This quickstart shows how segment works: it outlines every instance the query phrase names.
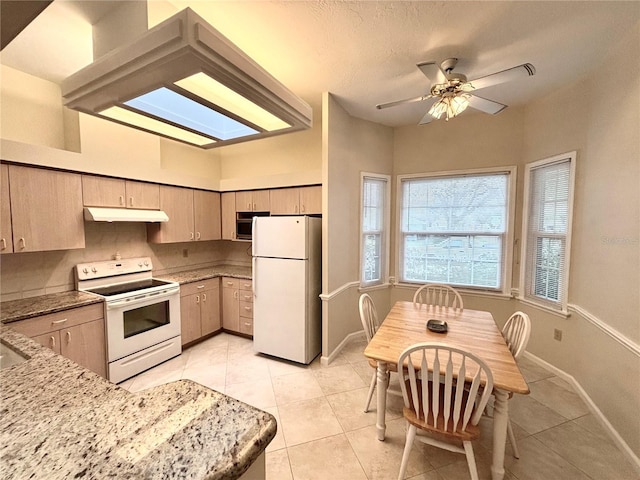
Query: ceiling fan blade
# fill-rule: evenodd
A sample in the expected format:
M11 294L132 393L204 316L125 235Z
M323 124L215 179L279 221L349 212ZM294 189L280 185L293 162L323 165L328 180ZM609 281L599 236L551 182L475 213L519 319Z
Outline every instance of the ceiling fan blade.
M427 111L427 112L422 118L419 122L418 125L424 125L430 123L433 119L434 121L434 117Z
M509 69L472 80L468 82L477 90L491 86L524 78L535 75L536 71L534 65L527 63Z
M406 99L375 105L377 109L382 109L392 107L403 104L418 102L426 100L432 97L430 94L425 94L425 95L417 97Z
M445 83L447 80L445 73L442 70L439 64L433 61L419 62L417 66L422 72L431 82L432 85Z
M469 106L482 112L494 115L504 110L508 106L498 102L479 97L476 95L469 95L468 102L469 100Z

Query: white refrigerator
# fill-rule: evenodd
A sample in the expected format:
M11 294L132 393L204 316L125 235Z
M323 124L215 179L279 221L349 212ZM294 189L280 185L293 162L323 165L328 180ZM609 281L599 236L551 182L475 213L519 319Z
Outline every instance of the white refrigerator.
M319 297L321 290L321 219L307 216L283 216L279 217L254 217L252 228L252 245L254 309L253 341L254 351L308 365L321 352L321 301Z

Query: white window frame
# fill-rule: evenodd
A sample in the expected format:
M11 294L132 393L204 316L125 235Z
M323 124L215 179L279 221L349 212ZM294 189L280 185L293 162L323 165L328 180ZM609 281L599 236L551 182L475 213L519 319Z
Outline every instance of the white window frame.
M534 305L534 306L568 315L568 303L570 260L575 184L576 150L530 163L525 166L525 176L523 210L522 231L522 245L520 261L520 272L518 297L520 301ZM539 168L567 161L570 161L569 186L567 209L567 231L564 237L565 242L564 268L561 274L561 281L560 298L557 302L539 297L527 291L527 277L536 273L528 267L529 247L528 243L530 219L529 214L531 199L531 185L532 171ZM555 233L554 238L559 236Z
M364 288L388 284L389 260L389 247L390 203L390 191L391 177L388 175L366 172L361 172L360 185L360 209L359 242L359 259L360 287ZM386 185L384 191L383 219L381 232L380 261L380 279L366 282L364 280L364 238L365 232L363 231L364 207L364 185L367 178L380 181L384 181Z
M484 293L511 297L513 252L516 198L517 166L505 166L503 167L494 167L414 174L398 175L396 186L396 227L395 231L396 239L396 258L397 272L400 285L415 285L415 283L403 280L404 260L402 225L401 221L403 197L402 184L404 180L439 177L458 177L482 174L508 174L507 186L508 190L507 195L507 209L506 230L504 234L504 242L502 252L502 270L501 275L503 280L501 288L497 289L486 287L465 286L461 287L455 286L458 290L473 293Z

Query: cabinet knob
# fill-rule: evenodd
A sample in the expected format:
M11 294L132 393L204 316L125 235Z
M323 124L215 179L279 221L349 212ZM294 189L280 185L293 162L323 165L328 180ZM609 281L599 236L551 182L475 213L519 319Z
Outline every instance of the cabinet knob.
M7 247L6 239L5 238L1 238L0 241L2 246L1 247L2 250L5 250Z
M202 301L205 302L206 300L206 294L203 294L202 297Z
M196 303L199 304L200 302L200 296L198 295L196 295Z
M238 290L234 291L233 297L237 299L238 299L238 291L236 291Z
M24 237L20 237L19 242L21 250L22 249L26 249L26 241Z
M63 319L52 321L52 325L56 325L64 323L67 321L67 318L63 318Z
M132 196L129 199L130 206L133 207L134 203L134 200Z
M192 232L190 232L190 240L194 240L194 233Z
M66 332L67 340L68 345L71 341L71 332L69 331Z
M122 206L124 206L125 202L124 204L124 197L125 196L121 195L119 197L119 204Z
M200 232L196 232L196 240L200 240L201 236L201 233Z
M55 348L56 344L54 335L53 337L52 335L50 338L50 348Z

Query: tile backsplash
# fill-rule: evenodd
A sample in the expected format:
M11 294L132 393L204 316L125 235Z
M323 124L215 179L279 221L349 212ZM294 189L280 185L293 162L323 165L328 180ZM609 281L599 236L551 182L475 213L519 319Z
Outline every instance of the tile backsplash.
M113 259L117 252L123 258L148 256L152 259L154 276L190 269L222 264L251 265L251 244L247 242L214 241L167 244L151 244L146 242L146 225L141 223L111 223L85 222L85 249L6 254L0 256L0 300L5 301L76 289L73 268L76 264Z

